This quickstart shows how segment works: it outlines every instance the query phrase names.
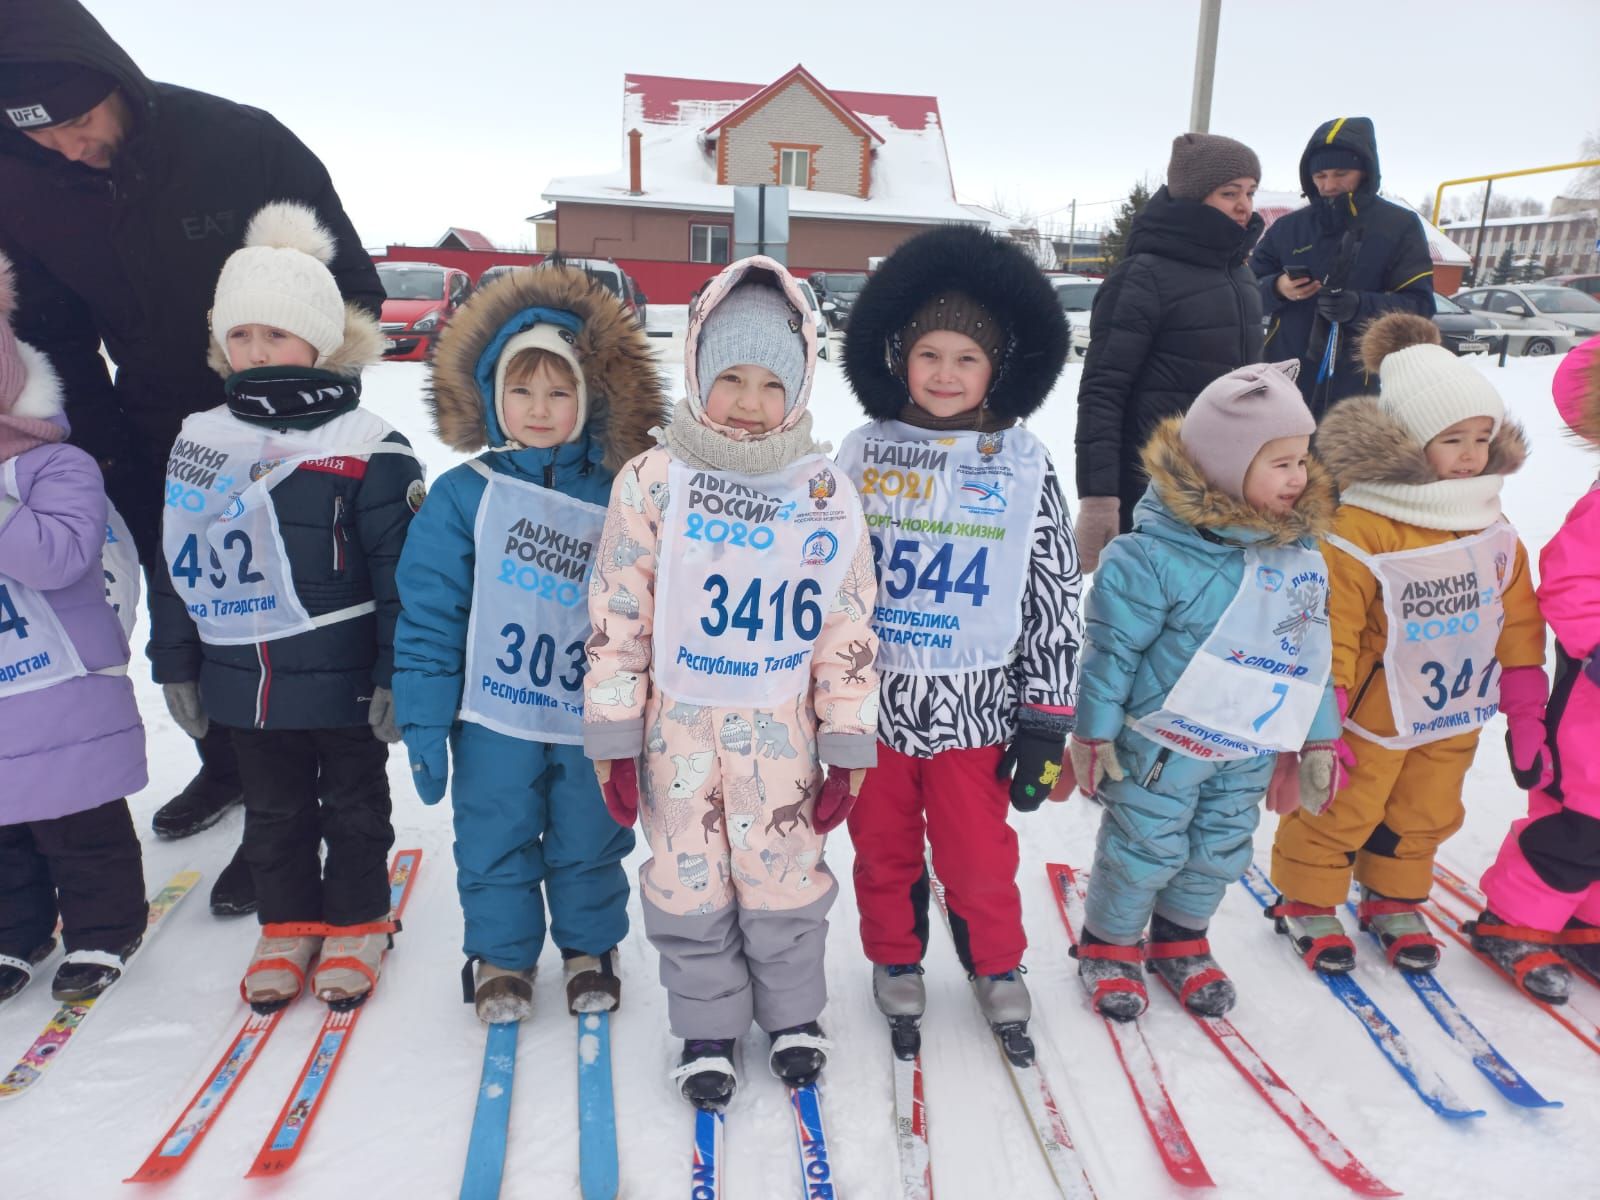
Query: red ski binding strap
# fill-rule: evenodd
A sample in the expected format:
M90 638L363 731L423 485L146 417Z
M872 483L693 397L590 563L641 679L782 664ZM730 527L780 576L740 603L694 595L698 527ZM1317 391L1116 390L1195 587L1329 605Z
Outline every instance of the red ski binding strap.
M268 923L261 926L261 936L276 938L309 936L323 937L328 935L333 927L324 922L300 921L302 922L286 922Z
M1147 964L1153 960L1210 955L1209 940L1203 937L1179 942L1153 942L1145 944L1144 953ZM1224 971L1213 965L1199 971L1185 979L1179 990L1179 1000L1186 1005L1189 998L1195 991L1211 983L1228 979Z
M327 926L327 936L332 937L362 936L374 933L386 933L391 936L402 928L398 920L388 919L349 926ZM375 989L377 977L376 973L358 958L347 956L336 956L322 959L317 968L317 975L326 969L347 969L355 971L367 978L371 987Z
M1462 922L1462 930L1470 934L1475 933L1508 940L1515 940L1544 945L1552 945L1564 942L1564 934L1527 927L1500 923L1487 923L1480 921Z
M1385 948L1385 953L1391 965L1395 965L1399 953L1408 948L1419 945L1432 945L1442 949L1444 945L1443 941L1425 932L1417 932L1398 936L1389 944Z
M1589 945L1600 944L1600 927L1584 927L1584 928L1564 930L1554 935L1556 943L1560 945Z
M1144 955L1140 945L1126 946L1097 942L1086 944L1079 944L1073 947L1073 956L1082 959L1099 959L1139 963L1143 961Z

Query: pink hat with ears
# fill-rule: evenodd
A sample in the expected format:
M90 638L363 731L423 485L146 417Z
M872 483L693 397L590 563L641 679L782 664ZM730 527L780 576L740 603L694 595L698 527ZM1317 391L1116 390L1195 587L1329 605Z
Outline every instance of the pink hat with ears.
M27 375L11 325L16 306L16 294L11 263L0 253L0 414L9 413L16 402L26 382Z
M1567 425L1582 436L1592 439L1595 435L1593 414L1585 411L1591 394L1597 388L1592 374L1597 368L1596 358L1600 353L1600 335L1582 343L1567 353L1557 370L1552 383L1552 391L1558 412Z

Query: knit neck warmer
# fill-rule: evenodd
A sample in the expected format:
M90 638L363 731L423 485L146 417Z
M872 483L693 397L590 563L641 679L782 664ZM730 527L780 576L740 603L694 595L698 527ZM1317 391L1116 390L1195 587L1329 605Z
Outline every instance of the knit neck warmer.
M993 432L1009 428L1016 424L1016 418L1001 416L985 405L947 417L937 417L908 400L895 418L903 423L917 428L941 432L974 431L982 433Z
M68 432L64 426L48 419L25 417L8 414L0 414L0 461L5 461L44 444L60 443L66 440Z
M811 439L812 415L805 411L789 429L775 431L745 440L733 440L697 420L686 401L678 403L666 428L657 432L674 457L688 466L752 476L771 474L810 454L827 452L828 447Z
M1342 489L1340 501L1419 527L1456 532L1479 531L1502 517L1501 494L1504 475L1487 474L1471 478L1441 480L1424 484L1355 482Z
M267 425L276 429L305 430L313 429L358 407L361 389L359 380L314 368L262 367L236 373L226 380L227 405L232 415L248 423Z

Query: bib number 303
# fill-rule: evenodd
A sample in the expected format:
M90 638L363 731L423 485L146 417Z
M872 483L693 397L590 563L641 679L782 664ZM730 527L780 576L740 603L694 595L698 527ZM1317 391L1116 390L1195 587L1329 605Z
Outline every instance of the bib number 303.
M790 629L804 642L814 641L821 631L823 615L819 600L822 586L814 579L784 580L768 593L760 577L752 579L736 602L731 614L728 607L732 592L727 580L722 574L711 574L704 583L703 590L710 594L711 616L701 616L700 625L705 635L721 638L729 629L742 630L747 641L755 641L770 619L763 616L763 609L770 609L774 642L782 642Z

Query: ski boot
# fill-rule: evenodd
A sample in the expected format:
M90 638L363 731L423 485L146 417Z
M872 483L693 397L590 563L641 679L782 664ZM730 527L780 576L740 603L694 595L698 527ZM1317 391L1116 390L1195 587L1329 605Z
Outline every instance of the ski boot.
M1592 981L1600 986L1600 927L1574 918L1568 921L1556 944L1557 952Z
M26 987L33 977L33 969L53 952L57 943L53 935L29 952L24 958L17 958L7 955L0 955L0 1002L10 999Z
M1406 973L1424 973L1433 971L1438 965L1442 943L1431 935L1420 911L1420 902L1392 899L1363 886L1357 912L1361 930L1376 932L1392 965Z
M1148 994L1140 967L1144 957L1140 946L1122 946L1106 942L1085 930L1077 943L1068 953L1079 961L1079 977L1096 1011L1104 1017L1123 1022L1134 1020L1148 1007Z
M621 982L613 967L614 948L597 955L562 950L567 1002L570 1014L611 1012L620 1006Z
M1346 974L1355 968L1355 949L1333 907L1322 907L1289 900L1280 894L1277 901L1265 910L1265 915L1273 920L1276 931L1289 937L1296 951L1311 969L1326 974Z
M118 952L91 950L70 950L56 971L52 984L52 995L55 1000L65 1003L79 1003L97 998L120 978L127 960L138 948L142 940L142 934Z
M1152 918L1149 940L1144 949L1147 969L1161 977L1179 997L1181 1003L1193 1013L1206 1017L1221 1017L1232 1009L1236 1001L1236 989L1211 954L1205 928L1193 931L1157 915Z
M212 888L209 899L210 908L213 915L226 917L251 914L257 910L257 902L252 871L241 846L218 876Z
M1517 984L1531 996L1548 1004L1559 1005L1567 1003L1571 984L1571 973L1563 957L1551 947L1556 935L1524 927L1508 925L1486 908L1476 920L1464 923L1462 929L1470 935L1472 946L1513 977Z
M285 1007L298 996L304 987L307 971L323 942L320 923L270 923L263 926L240 986L241 995L256 1013L266 1014Z
M536 968L521 970L499 967L474 957L468 959L462 973L464 1001L475 1004L476 1015L487 1024L494 1024L525 1020L532 1012L532 984Z
M831 1046L818 1023L813 1021L770 1033L772 1043L769 1058L769 1066L773 1074L792 1088L803 1087L815 1082L825 1065L827 1053Z
M1031 998L1022 977L1024 970L1020 965L1013 970L998 974L973 976L980 1007L1008 1060L1018 1067L1032 1066L1035 1056L1035 1048L1026 1028L1031 1015Z
M364 1003L377 981L384 953L393 943L392 935L400 929L398 921L386 920L348 926L328 926L323 947L323 954L313 977L314 994L337 1011L348 1010Z
M669 1077L679 1083L681 1094L696 1108L712 1112L723 1112L735 1094L737 1079L732 1057L736 1039L690 1039L685 1042L679 1065Z
M203 766L178 795L157 810L152 819L152 829L160 837L173 840L186 838L216 824L228 810L243 800L242 788L236 778L231 782L217 781Z
M905 964L874 964L872 974L874 999L881 1012L889 1019L893 1052L901 1060L914 1059L920 1050L920 1021L925 1009L924 969L917 963Z

